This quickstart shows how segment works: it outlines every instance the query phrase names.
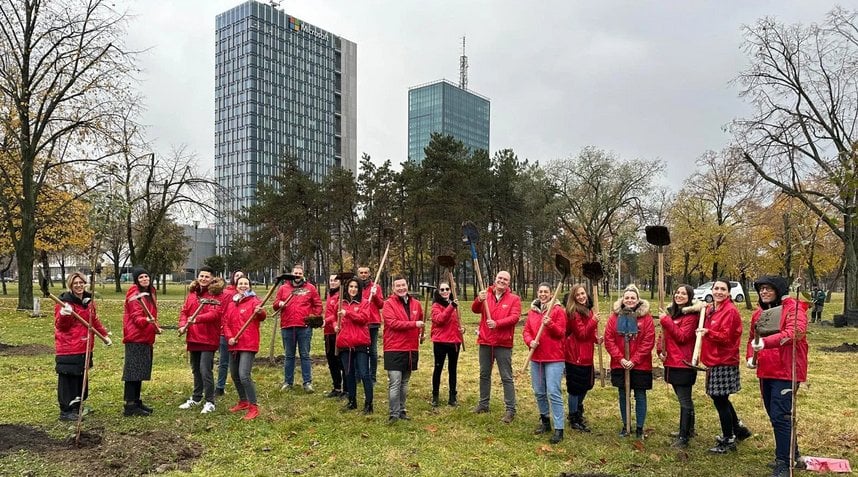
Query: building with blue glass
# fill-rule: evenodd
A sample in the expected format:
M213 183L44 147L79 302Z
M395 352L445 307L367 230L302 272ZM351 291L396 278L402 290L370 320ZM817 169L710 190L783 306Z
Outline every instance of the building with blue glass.
M460 141L473 152L483 149L489 152L490 124L490 99L460 87L446 80L440 80L435 82L413 87L408 90L408 159L419 164L425 158L424 149L428 144L432 133L439 133L451 136Z
M217 253L226 253L234 237L244 235L248 229L237 219L243 208L254 203L257 185L278 174L282 158L288 154L296 159L301 169L320 182L331 168L340 166L357 172L356 123L357 111L356 66L357 47L355 43L289 15L272 5L250 0L216 16L215 175L226 196L218 198Z

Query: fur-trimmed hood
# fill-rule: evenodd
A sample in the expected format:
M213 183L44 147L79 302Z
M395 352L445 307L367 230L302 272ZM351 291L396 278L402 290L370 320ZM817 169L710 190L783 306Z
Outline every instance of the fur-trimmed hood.
M643 299L639 299L639 302L635 310L636 319L646 315L650 313L650 305L648 301ZM621 299L616 300L613 306L612 311L618 315L619 315L622 310L622 297Z
M212 295L220 295L223 291L226 285L224 280L220 277L214 277L207 288L209 293ZM202 293L202 288L197 280L191 282L189 289L189 293Z

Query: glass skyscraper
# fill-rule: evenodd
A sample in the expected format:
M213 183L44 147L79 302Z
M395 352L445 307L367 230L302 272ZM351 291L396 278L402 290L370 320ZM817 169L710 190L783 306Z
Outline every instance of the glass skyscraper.
M334 167L341 166L355 172L357 168L356 125L356 44L287 14L271 5L250 0L216 16L215 175L226 196L218 197L217 252L224 254L234 237L244 235L248 230L237 218L243 207L251 205L255 200L257 185L278 174L282 158L288 154L296 159L301 169L318 182Z
M424 148L428 145L431 134L436 132L452 136L474 152L481 149L489 151L490 123L490 100L473 92L461 88L445 79L410 88L408 92L408 159L419 164L424 158Z

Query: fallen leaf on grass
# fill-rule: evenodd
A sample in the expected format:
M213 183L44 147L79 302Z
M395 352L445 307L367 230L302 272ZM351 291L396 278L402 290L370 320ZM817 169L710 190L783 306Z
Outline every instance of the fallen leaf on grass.
M661 458L662 457L656 454L650 454L649 457L650 460L656 462L660 462Z
M424 428L427 432L433 433L437 432L438 429L437 426L433 425L429 425Z
M638 451L643 451L645 448L644 444L640 441L637 441L637 440L633 442L633 447Z
M689 456L687 452L683 450L684 451L681 451L677 452L677 460L680 462L688 462L689 458Z
M543 444L538 447L536 451L538 455L541 455L547 453L551 453L555 450L549 445L547 445Z

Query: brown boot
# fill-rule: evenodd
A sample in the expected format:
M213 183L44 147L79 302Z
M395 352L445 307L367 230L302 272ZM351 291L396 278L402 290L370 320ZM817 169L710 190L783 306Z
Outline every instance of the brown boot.
M507 410L501 420L501 422L508 424L512 422L513 421L515 416L515 412L511 410Z

